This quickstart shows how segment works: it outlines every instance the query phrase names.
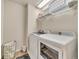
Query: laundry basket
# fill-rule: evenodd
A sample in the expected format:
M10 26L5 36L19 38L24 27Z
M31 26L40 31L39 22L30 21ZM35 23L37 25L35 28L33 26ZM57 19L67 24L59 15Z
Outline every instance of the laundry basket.
M4 49L4 59L14 59L16 50L16 41L12 41L8 42L3 45Z

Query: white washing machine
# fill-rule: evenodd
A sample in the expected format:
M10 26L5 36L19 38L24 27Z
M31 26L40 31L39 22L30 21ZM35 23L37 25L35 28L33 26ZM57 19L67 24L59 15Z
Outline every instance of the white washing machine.
M34 33L32 33L30 37L29 46L30 47L29 52L31 53L29 53L31 57L31 59L54 59L52 58L57 59L75 59L76 51L76 37L73 35L65 35L51 34L43 34L39 35Z

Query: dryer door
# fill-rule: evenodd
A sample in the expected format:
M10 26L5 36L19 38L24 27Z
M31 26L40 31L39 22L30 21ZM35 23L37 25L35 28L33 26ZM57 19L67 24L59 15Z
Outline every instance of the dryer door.
M63 57L62 50L56 47L54 47L54 46L49 44L48 46L48 43L42 42L44 41L39 41L39 59L63 59Z

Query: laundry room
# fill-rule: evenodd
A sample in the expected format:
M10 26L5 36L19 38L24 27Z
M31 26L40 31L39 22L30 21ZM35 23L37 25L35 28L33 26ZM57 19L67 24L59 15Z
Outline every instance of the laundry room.
M1 0L1 59L78 59L78 0Z

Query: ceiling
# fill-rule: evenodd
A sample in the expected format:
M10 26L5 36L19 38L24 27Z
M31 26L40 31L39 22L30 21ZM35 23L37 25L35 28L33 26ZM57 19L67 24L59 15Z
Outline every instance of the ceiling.
M12 1L19 3L23 5L27 5L25 4L29 3L33 5L35 5L39 4L40 1L43 1L41 0L9 0Z
M29 3L36 6L43 0L28 0L28 4Z
M20 4L25 5L27 4L27 0L10 0L16 2Z

